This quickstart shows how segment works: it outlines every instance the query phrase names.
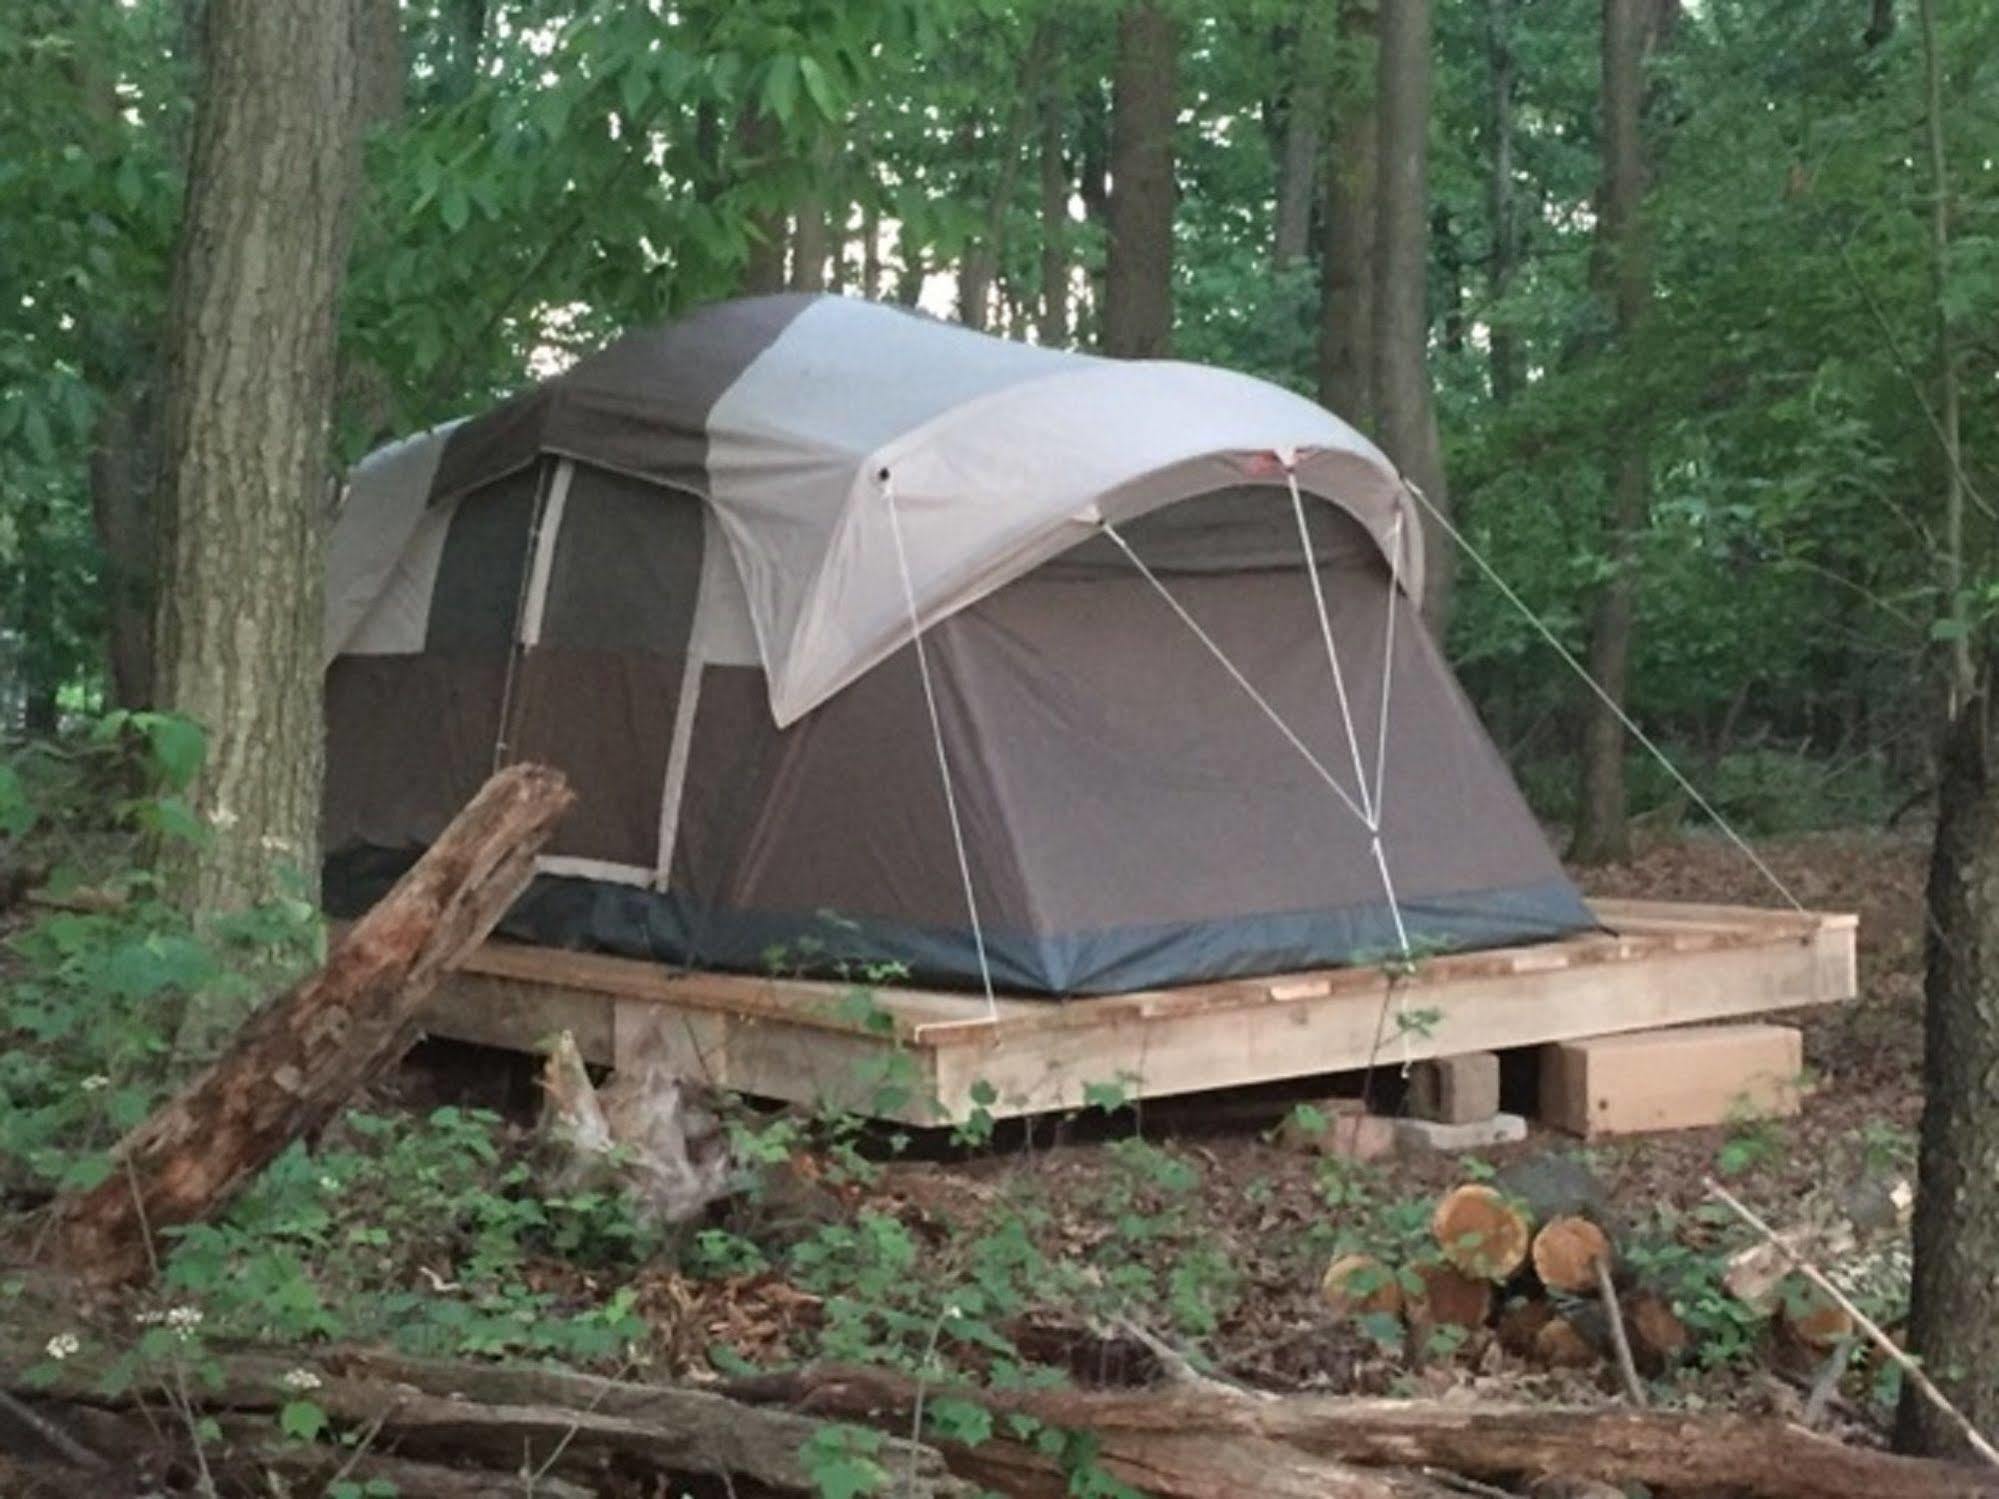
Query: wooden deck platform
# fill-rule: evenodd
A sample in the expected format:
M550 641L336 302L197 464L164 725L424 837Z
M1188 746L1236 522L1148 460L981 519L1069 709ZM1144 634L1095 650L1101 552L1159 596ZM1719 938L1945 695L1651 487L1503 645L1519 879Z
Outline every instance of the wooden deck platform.
M1416 1059L1741 1016L1850 999L1856 991L1855 916L1605 899L1590 902L1606 931L1543 944L1427 958L1400 975L1380 968L1329 969L1063 1002L1001 999L994 1019L981 998L956 993L673 970L629 959L490 941L442 985L425 1018L432 1034L531 1051L560 1029L571 1030L586 1060L624 1064L659 1048L678 1065L733 1091L805 1103L823 1103L923 1126L960 1120L989 1089L995 1118L1079 1107L1089 1084L1121 1082L1130 1097L1150 1097L1349 1070Z

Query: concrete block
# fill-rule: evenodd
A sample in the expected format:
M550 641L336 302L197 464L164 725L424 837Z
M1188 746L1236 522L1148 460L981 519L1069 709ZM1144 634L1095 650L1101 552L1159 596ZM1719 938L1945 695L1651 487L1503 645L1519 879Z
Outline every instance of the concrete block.
M1499 1110L1500 1090L1499 1060L1495 1052L1481 1051L1417 1062L1411 1071L1407 1101L1409 1114L1419 1119L1448 1124L1467 1124L1491 1118Z
M1395 1121L1395 1139L1399 1150L1410 1153L1429 1151L1452 1153L1522 1142L1528 1133L1525 1118L1516 1114L1495 1112L1482 1119L1463 1123L1449 1123L1417 1118L1402 1118Z
M1790 1116L1798 1113L1803 1062L1801 1033L1793 1027L1763 1024L1722 1024L1613 1035L1548 1045L1541 1051L1540 1114L1545 1123L1585 1137L1716 1125L1746 1118Z

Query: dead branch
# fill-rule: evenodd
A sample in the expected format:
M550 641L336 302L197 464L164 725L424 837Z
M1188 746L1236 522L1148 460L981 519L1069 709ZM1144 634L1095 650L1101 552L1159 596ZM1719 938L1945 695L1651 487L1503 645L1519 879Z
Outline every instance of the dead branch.
M1704 1188L1778 1249L1785 1259L1802 1275L1840 1307L1884 1354L1899 1365L1924 1396L1960 1429L1970 1446L1989 1464L1999 1467L1999 1452L1950 1401L1911 1357L1817 1268L1734 1195L1711 1177L1704 1179Z
M51 1259L100 1284L136 1280L149 1271L151 1234L210 1217L291 1141L327 1123L362 1085L401 1056L413 1039L417 1014L437 981L485 937L530 880L535 855L574 799L560 774L543 767L522 764L496 774L392 891L336 944L323 967L250 1017L226 1053L113 1148L114 1171L96 1188L59 1198L52 1209Z
M1978 1468L1854 1448L1779 1421L1724 1415L1322 1397L1288 1397L1267 1403L1165 1392L960 1393L1003 1415L1019 1414L1093 1436L1100 1458L1117 1477L1157 1493L1194 1496L1213 1492L1192 1483L1172 1488L1176 1461L1205 1462L1204 1477L1213 1477L1214 1465L1245 1452L1303 1454L1360 1470L1435 1469L1500 1483L1523 1475L1558 1475L1693 1493L1723 1491L1771 1499L1991 1499L1999 1494L1999 1476ZM734 1398L889 1426L908 1410L915 1387L902 1377L871 1370L821 1369L767 1376L724 1386ZM945 1454L956 1472L993 1485L991 1468L979 1470L986 1448L964 1455L946 1445ZM1366 1492L1328 1487L1322 1493Z

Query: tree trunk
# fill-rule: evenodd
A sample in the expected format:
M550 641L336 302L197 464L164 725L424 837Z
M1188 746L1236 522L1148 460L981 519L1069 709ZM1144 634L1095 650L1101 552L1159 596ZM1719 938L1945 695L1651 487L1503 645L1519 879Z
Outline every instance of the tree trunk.
M1340 14L1341 92L1336 104L1326 168L1324 231L1318 359L1319 402L1365 433L1374 430L1373 374L1375 315L1375 252L1378 178L1377 49L1373 0L1345 0Z
M1644 55L1650 39L1651 0L1604 0L1602 46L1603 158L1601 261L1612 287L1614 328L1627 391L1637 378L1635 341L1650 301L1649 262L1640 214L1646 183L1641 133ZM1616 431L1608 541L1611 575L1597 600L1587 657L1591 675L1615 705L1625 702L1635 615L1636 540L1649 503L1649 459L1643 403L1628 398ZM1623 861L1631 852L1624 770L1626 731L1612 705L1592 696L1586 706L1578 816L1570 856L1584 865Z
M1050 67L1040 97L1039 184L1041 241L1040 250L1040 290L1037 333L1041 345L1060 348L1069 340L1069 286L1070 266L1068 244L1070 183L1064 158L1066 102L1060 84L1059 69Z
M1932 286L1933 349L1940 389L1939 417L1945 464L1943 577L1950 634L1948 655L1951 711L1968 698L1973 686L1969 608L1965 592L1965 496L1962 472L1960 393L1953 332L1945 298L1952 236L1941 67L1934 0L1917 0L1924 60L1925 141L1930 191L1930 266Z
M1380 9L1378 60L1379 167L1375 260L1374 406L1378 438L1387 454L1437 510L1449 513L1441 448L1426 360L1428 330L1427 145L1432 81L1430 0L1398 0ZM1434 635L1443 636L1455 560L1455 547L1428 519L1427 567L1423 611Z
M864 296L870 299L878 298L881 293L882 278L880 209L871 184L869 194L863 205L861 229L863 241L861 268L861 290Z
M961 272L960 295L960 320L970 327L986 329L990 316L993 289L1002 261L1008 217L1016 187L1026 136L1042 86L1042 78L1053 39L1052 22L1043 20L1034 33L1006 114L1000 137L996 177L987 205L982 234L967 249Z
M19 674L23 695L22 730L31 737L53 736L59 725L60 662L62 627L58 618L53 504L46 496L21 497L16 502L17 542L20 558L19 600L15 623L20 635Z
M1489 85L1489 150L1487 203L1490 229L1487 314L1490 384L1493 401L1501 406L1511 401L1518 382L1518 348L1505 303L1519 253L1513 199L1513 122L1514 68L1512 50L1512 0L1487 0L1487 54Z
M1332 8L1322 0L1308 0L1299 24L1294 71L1286 105L1277 187L1272 250L1272 268L1281 271L1305 255L1309 242L1313 208L1320 188L1319 158L1326 131L1326 104L1329 64L1326 54Z
M1942 762L1937 824L1927 891L1928 928L1919 1185L1914 1224L1914 1271L1909 1329L1910 1348L1930 1375L1975 1426L1988 1433L1999 1429L1999 1093L1999 786L1994 757L1992 698L1982 692L1964 703L1948 736ZM1904 1386L1896 1443L1905 1450L1954 1455L1964 1451L1963 1437L1914 1387Z
M1113 83L1111 170L1108 255L1102 330L1104 352L1117 357L1160 358L1169 354L1172 325L1172 242L1175 199L1173 139L1177 105L1177 28L1160 0L1135 0L1119 11Z
M292 1141L326 1124L362 1085L408 1050L417 1013L438 980L485 937L528 883L537 853L574 799L559 773L523 764L495 775L392 891L337 943L322 968L254 1016L219 1060L114 1147L112 1175L91 1190L59 1199L53 1211L53 1261L92 1281L114 1283L140 1278L154 1264L155 1234L211 1216Z
M767 295L785 290L788 224L785 214L771 208L748 215L750 241L741 279L742 295ZM735 175L756 170L771 149L777 133L777 125L752 107L745 107L737 119Z
M162 852L164 887L196 910L230 909L272 892L284 865L316 878L320 787L323 528L332 492L329 441L338 306L356 182L360 115L357 0L209 0L185 214L177 248L170 328L154 671L156 701L205 724L210 749L197 786L198 807L213 834L203 846L175 845Z
M827 285L827 265L830 243L827 198L824 185L836 169L831 144L823 143L812 153L812 186L798 198L793 237L790 288L799 291L824 291Z
M1895 0L1871 0L1869 24L1863 34L1863 45L1870 50L1878 47L1893 36L1896 26Z

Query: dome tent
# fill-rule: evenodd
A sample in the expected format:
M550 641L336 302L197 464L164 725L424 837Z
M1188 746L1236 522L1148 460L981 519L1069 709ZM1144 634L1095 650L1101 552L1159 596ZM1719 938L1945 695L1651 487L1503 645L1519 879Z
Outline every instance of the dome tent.
M580 798L503 933L716 969L850 960L900 965L922 980L1062 996L1550 937L1593 925L1419 619L1422 543L1404 484L1374 446L1314 403L1247 376L1173 362L1122 362L1020 345L856 298L788 294L716 304L662 330L635 334L485 414L383 449L357 468L330 544L327 606L328 904L356 908L430 841L498 763L537 758L565 770Z

